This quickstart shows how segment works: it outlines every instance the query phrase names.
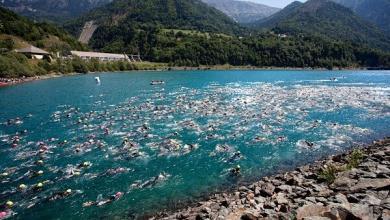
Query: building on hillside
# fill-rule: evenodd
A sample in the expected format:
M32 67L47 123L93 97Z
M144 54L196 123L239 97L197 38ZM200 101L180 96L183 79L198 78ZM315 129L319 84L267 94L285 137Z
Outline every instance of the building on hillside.
M25 48L20 49L16 49L15 52L20 53L25 55L29 58L32 59L36 59L41 60L45 58L49 58L47 59L51 60L51 54L39 48L35 47L31 45Z
M140 55L131 55L121 54L105 53L95 52L75 51L71 51L71 55L74 56L79 57L84 60L96 59L102 61L121 61L136 62L140 62L142 61L140 57Z

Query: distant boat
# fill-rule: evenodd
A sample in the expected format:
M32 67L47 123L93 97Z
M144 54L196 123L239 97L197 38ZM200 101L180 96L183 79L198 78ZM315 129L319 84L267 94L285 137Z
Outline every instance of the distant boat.
M96 84L100 85L101 84L100 77L95 77Z
M158 85L165 84L165 82L161 80L154 80L152 81L151 81L150 85Z

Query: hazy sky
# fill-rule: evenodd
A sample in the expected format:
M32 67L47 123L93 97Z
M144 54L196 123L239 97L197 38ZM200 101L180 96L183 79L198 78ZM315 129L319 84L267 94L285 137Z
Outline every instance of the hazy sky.
M285 7L286 6L292 2L296 0L248 0L251 1L261 3L267 5L276 7L281 8ZM303 2L306 0L299 0Z

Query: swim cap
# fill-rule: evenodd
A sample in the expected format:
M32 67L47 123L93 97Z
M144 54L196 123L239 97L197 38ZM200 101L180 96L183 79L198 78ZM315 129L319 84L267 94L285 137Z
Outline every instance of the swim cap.
M43 183L38 183L37 186L38 188L42 188L43 187Z
M6 204L8 207L11 207L15 204L11 201L7 201Z
M23 190L27 188L28 187L24 184L20 184L19 186L20 187L18 188Z
M70 193L69 194L73 191L70 189L68 189L67 188L66 193Z
M39 170L38 173L40 175L42 175L44 172L41 170Z

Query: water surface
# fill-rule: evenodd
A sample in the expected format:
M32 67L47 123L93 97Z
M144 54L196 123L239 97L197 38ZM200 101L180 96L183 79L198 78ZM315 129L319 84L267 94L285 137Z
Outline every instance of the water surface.
M387 127L390 123L390 72L385 71L176 71L164 72L104 73L73 76L33 82L0 89L0 173L7 172L8 176L0 178L0 201L13 200L16 219L91 219L110 216L131 217L171 207L178 203L246 181L257 179L262 176L310 162L316 159L389 134ZM83 207L89 201L96 202L103 201L118 192L125 193L120 199L106 205ZM54 200L53 194L71 189L72 193L67 198ZM241 165L242 173L239 177L230 176L229 169ZM151 80L165 80L165 85L151 86ZM101 77L101 86L95 83L95 76ZM19 184L25 184L28 189L18 190ZM40 182L44 186L38 190L33 189ZM41 176L36 173L43 170Z

